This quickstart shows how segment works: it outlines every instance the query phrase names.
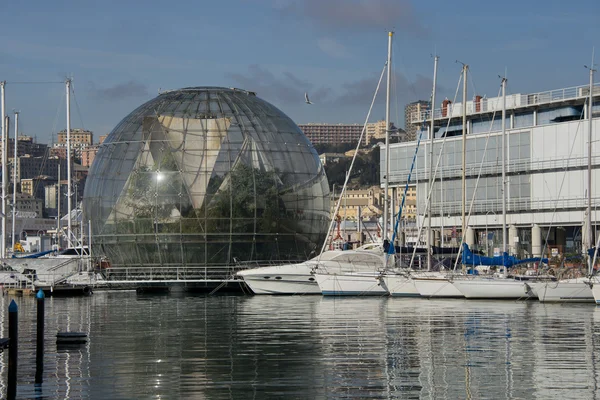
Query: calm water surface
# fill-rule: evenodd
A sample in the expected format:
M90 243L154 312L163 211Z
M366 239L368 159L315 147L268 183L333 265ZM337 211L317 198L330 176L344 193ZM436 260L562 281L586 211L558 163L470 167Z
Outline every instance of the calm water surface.
M506 302L385 298L324 298L320 296L297 296L285 297L251 296L138 295L134 292L96 292L89 298L46 298L46 346L44 384L35 388L35 327L36 304L34 297L15 298L19 308L19 335L18 398L77 399L309 399L332 398L470 399L597 399L600 364L600 309L592 304L546 305L535 302ZM85 345L65 349L55 346L56 331L81 331L89 334L89 342ZM11 297L1 297L0 325L4 337L8 336L8 307ZM7 358L6 351L0 358L0 384L3 398L6 392Z

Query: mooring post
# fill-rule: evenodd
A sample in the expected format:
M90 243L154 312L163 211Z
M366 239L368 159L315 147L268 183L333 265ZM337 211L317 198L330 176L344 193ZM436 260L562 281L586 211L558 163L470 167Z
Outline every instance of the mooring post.
M7 395L7 399L11 400L16 398L17 387L16 386L17 379L18 339L18 307L13 298L9 306L9 349L8 376Z
M36 363L35 384L41 384L43 381L43 377L44 345L44 326L45 316L44 318L45 310L45 294L41 288L36 295L37 301L37 325L36 358Z

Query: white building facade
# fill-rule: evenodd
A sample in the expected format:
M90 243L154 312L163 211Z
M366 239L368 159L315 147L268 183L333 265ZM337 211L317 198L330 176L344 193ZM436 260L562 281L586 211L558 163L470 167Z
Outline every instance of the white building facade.
M509 253L521 256L551 256L581 253L587 205L588 149L589 120L587 102L590 87L583 86L531 94L516 94L506 97L506 220L508 233L507 246ZM466 166L466 230L465 242L491 255L498 252L502 244L502 98L485 99L478 96L467 104ZM429 111L411 114L412 124L421 125L425 118L428 122L418 152L411 182L417 189L417 209L421 222L425 219L429 179L434 176L431 207L434 244L439 246L460 243L462 220L462 104L456 103L435 110L435 129L433 155L434 172L428 171L430 163L430 142L427 138L430 124ZM594 87L592 146L592 228L594 244L600 227L600 164L600 85ZM417 141L390 145L390 186L403 191L413 159ZM381 152L381 165L385 167L385 152Z

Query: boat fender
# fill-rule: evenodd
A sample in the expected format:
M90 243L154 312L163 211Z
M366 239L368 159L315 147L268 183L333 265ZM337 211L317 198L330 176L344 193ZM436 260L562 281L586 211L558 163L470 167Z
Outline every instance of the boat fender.
M85 286L83 289L83 294L86 295L90 295L92 294L92 290L89 286Z

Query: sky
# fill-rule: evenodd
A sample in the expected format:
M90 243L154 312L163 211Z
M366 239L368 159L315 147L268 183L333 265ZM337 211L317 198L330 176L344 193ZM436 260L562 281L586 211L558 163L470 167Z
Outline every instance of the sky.
M492 97L498 95L501 74L508 77L507 93L530 93L587 84L593 49L600 53L600 0L580 0L575 3L562 0L445 1L407 0L271 0L95 1L32 0L3 2L0 25L0 80L6 81L6 112L20 111L19 132L49 144L56 133L66 127L64 79L72 76L74 93L71 104L71 127L93 130L95 139L110 132L129 112L158 95L159 90L196 86L225 86L249 90L278 107L298 124L313 122L334 123L364 123L387 55L388 30L394 30L392 66L391 120L404 128L404 108L407 103L431 97L434 53L439 56L436 103L455 97L463 62L469 65L468 98L477 94ZM369 121L385 118L385 79ZM303 93L307 92L314 104L306 105Z

